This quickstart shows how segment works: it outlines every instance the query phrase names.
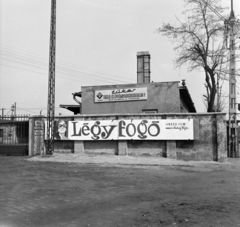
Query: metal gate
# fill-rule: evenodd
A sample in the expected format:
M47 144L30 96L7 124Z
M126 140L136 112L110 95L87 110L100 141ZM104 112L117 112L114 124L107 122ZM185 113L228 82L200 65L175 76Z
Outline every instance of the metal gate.
M237 121L237 135L235 135L235 128L231 128L234 130L231 133L231 135L229 135L229 130L228 121L227 124L227 153L227 157L232 158L238 158L240 157L239 153L240 149L240 132L239 121ZM235 136L237 136L237 139L235 139Z
M0 119L0 155L12 155L17 156L24 155L28 155L28 150L29 128L29 116L27 115L19 115L15 116L1 116Z

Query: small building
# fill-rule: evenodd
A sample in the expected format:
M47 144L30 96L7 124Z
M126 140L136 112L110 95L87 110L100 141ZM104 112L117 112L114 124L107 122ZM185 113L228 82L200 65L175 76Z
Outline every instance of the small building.
M73 99L80 105L60 105L60 107L70 110L75 114L119 114L148 113L195 113L196 111L195 107L184 80L180 86L179 81L165 82L151 82L150 73L150 56L149 52L137 52L137 83L133 84L108 85L94 86L82 86L80 92L73 93ZM80 101L75 97L80 97L82 101Z

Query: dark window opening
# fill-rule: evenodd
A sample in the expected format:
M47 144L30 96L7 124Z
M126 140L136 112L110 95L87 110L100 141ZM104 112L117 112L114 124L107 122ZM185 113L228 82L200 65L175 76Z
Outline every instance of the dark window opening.
M3 129L0 129L0 143L3 143Z
M158 113L158 110L156 109L144 109L143 108L142 113Z

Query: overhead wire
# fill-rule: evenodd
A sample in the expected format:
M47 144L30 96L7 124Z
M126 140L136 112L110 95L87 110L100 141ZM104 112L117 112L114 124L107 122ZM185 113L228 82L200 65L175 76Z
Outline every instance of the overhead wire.
M56 72L62 74L63 74L63 76L57 75L55 76L57 77L69 79L79 80L80 81L84 80L85 82L87 81L91 83L96 82L96 78L92 78L95 80L90 79L88 74L87 76L89 77L85 78L79 78L79 73L77 72L70 72L66 70L68 69L59 70L57 67ZM27 63L29 62L24 62L20 61L20 62L17 60L7 59L3 57L4 60L6 60L11 63L18 63L22 65L27 66L33 67L36 69L42 70L46 70L45 76L46 74L47 76L47 66L46 68L38 65L34 65ZM114 83L118 83L120 82L124 83L124 81L120 81L114 80L110 81L109 79L101 78L102 77L98 78L98 82L102 82L106 81L108 83L114 81L116 82ZM26 68L21 68L22 70L26 70ZM12 66L8 65L6 66L10 67ZM1 65L5 65L3 64L1 63ZM15 67L14 67L12 68L17 68ZM85 74L84 76L86 76Z
M90 82L96 82L96 77L98 80L109 82L122 83L126 83L126 81L124 80L113 78L108 77L104 75L104 76L97 72L91 71L87 69L82 69L75 66L72 66L65 63L59 63L61 64L56 64L56 68L57 72L69 77L74 77L79 79L79 75L81 75L85 76L83 79L86 80L86 79ZM15 61L27 66L30 66L41 70L45 69L47 70L48 65L47 61L38 57L34 56L24 53L6 49L1 48L1 58L5 60L10 62ZM87 74L88 79L86 78L86 74ZM126 78L125 78L123 79L130 80Z
M161 74L165 77L165 75L161 70L153 59L151 60L153 63L157 68Z
M19 55L18 57L14 56L14 54L12 53L4 53L4 50L1 52L8 56L3 56L6 58L12 59L11 57L16 60L17 59L19 61L23 61L23 62L27 61L27 63L31 62L35 65L34 66L36 65L36 67L43 67L47 69L48 65L47 61L46 60L44 61L41 59L36 59L35 57L35 59ZM62 67L57 64L57 68L58 66L64 69L65 70L66 70L66 67ZM67 68L68 69L72 70L72 66L71 68ZM84 71L85 73L89 73L90 72ZM76 72L79 73L79 71ZM109 79L108 77L107 79Z
M22 110L27 112L32 113L38 114L40 112L32 111L32 109L44 110L48 109L46 107L42 108L22 108L18 107L15 109L20 110ZM54 108L57 109L61 109L63 108L57 107Z
M27 111L25 112L35 113L39 113L37 112L31 111L27 109L17 107L17 109Z
M218 17L224 21L226 21L226 17L225 19L216 9L212 7L210 3L205 0L202 0L202 2L203 2L210 8L212 12L216 14Z
M8 113L12 110L10 109L5 115L5 116L9 114Z

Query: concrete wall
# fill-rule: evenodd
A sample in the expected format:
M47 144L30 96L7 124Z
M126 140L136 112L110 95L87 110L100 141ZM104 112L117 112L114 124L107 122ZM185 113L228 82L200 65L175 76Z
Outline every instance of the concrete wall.
M128 149L127 153L128 155L139 156L150 156L163 157L167 157L166 141L162 141L148 140L145 141L141 140L142 141L134 140L130 140L128 141L127 142L127 147Z
M131 119L183 119L192 118L196 123L196 140L168 141L158 140L160 141L142 140L114 141L113 140L105 141L55 141L55 152L64 153L94 154L123 155L145 156L164 157L182 160L193 160L198 161L202 160L209 161L218 161L227 157L226 142L226 136L225 113L206 113L202 114L190 113L176 113L174 114L129 114L117 115L113 114L107 115L108 114L96 115L81 115L74 117L74 120L80 120L78 121L88 120ZM28 144L31 144L29 154L34 155L40 154L40 150L35 149L41 149L41 146L36 144L42 139L36 138L36 134L34 138L33 133ZM32 118L31 121L30 127L34 127L36 119L39 121L39 118ZM73 120L73 117L56 117L56 119L63 118L66 120ZM30 131L34 131L34 129L30 129Z
M180 112L180 96L178 86L178 82L168 82L164 83L159 81L158 83L136 84L113 85L109 86L89 86L81 88L82 92L82 114L96 114L96 113L100 114L117 113L115 114L122 113L142 113L142 109L157 109L159 113L176 113ZM120 102L122 101L115 102L95 103L94 100L94 90L107 90L111 89L132 88L139 88L141 87L147 87L148 96L147 100L129 101Z
M44 136L45 128L44 121L45 121L44 117L40 116L36 116L34 117L30 117L29 120L29 143L28 148L29 152L29 156L38 155L42 154L41 153L44 149Z
M198 160L217 161L227 157L227 150L225 149L226 139L226 133L225 114L193 114L195 115L186 114L191 118L199 120L199 139L192 141L176 141L176 158L182 160ZM187 115L178 115L178 118L185 118Z

